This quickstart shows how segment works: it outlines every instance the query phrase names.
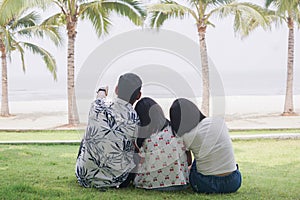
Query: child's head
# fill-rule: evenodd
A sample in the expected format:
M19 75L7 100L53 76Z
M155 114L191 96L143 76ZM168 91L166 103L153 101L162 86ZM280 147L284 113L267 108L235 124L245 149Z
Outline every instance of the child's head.
M135 109L140 119L140 124L138 128L140 130L138 131L139 135L138 137L148 138L152 133L154 133L158 132L165 127L167 120L164 115L162 108L152 99L147 97L145 97L138 101L135 107Z
M140 99L141 93L142 81L138 75L131 73L125 73L119 77L118 84L116 88L116 93L120 99L122 99L132 104L134 104L136 100Z
M171 106L169 111L172 129L175 133L176 135L180 137L184 135L186 133L190 131L197 126L200 121L205 118L205 117L194 103L184 98L180 98L175 100Z

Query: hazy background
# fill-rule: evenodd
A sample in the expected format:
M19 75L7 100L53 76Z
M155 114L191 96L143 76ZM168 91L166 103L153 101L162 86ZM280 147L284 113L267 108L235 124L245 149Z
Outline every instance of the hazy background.
M287 61L287 50L288 30L285 24L279 27L273 27L273 31L266 31L258 29L242 40L233 33L233 19L229 17L223 20L217 19L212 20L216 27L208 27L207 32L207 44L208 54L214 63L221 76L225 90L225 95L281 95L285 94L286 71ZM47 70L40 57L26 53L26 58L27 67L25 75L21 67L19 55L13 52L12 58L12 62L8 62L9 100L13 101L26 100L61 99L66 99L66 75L67 73L66 66L67 38L59 48L54 47L49 41L35 41L48 49L55 56L57 63L57 68L58 80L54 81L51 75ZM128 31L141 28L135 26L128 20L115 15L112 17L113 25L110 29L110 34L104 36L99 39L94 32L92 26L88 23L83 21L79 21L78 32L76 40L75 58L76 72L77 74L85 60L92 51L103 42L118 34ZM192 18L187 18L183 20L177 19L168 20L163 28L181 33L198 43L198 37L196 26ZM299 30L295 29L295 52L294 93L300 95L300 71L299 67L300 63L299 57L300 51ZM265 1L257 0L252 2L260 4ZM62 34L66 35L64 29ZM106 55L99 55L100 58ZM180 66L173 65L175 68ZM122 74L122 68L119 73Z

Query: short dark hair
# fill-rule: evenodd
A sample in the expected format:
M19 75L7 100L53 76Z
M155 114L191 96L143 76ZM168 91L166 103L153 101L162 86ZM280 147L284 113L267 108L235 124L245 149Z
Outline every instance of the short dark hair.
M203 119L207 117L203 115L196 105L192 102L184 98L179 98L174 101L169 111L170 113L170 117L172 129L175 134L180 137L184 135L186 133L190 131L197 126L199 122L203 120Z
M142 81L138 75L131 73L127 73L120 76L118 82L118 96L119 98L132 104L137 100L139 94L142 86Z

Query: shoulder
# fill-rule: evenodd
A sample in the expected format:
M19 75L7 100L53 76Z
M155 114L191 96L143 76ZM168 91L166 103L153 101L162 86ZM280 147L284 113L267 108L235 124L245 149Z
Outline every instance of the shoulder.
M221 117L208 117L204 119L196 126L196 129L209 129L217 127L221 127L226 126L225 119Z
M129 103L121 99L117 98L115 98L112 102L111 106L116 114L120 116L124 119L130 121L134 124L136 124L137 123L139 119L137 114L132 105Z

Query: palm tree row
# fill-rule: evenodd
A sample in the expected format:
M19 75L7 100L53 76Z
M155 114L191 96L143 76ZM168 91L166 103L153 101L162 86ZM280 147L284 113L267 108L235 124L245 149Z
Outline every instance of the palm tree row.
M287 73L286 94L285 99L284 110L282 115L295 115L294 110L293 97L293 93L294 61L294 33L295 23L299 29L300 25L300 1L298 0L290 0L286 1L282 0L266 0L266 6L268 7L272 5L276 8L276 13L279 18L283 20L280 21L287 24L288 30L288 50L287 69Z
M22 43L16 40L17 35L34 36L42 37L46 34L58 45L60 40L60 36L57 30L58 26L64 26L68 37L67 70L68 84L68 123L72 126L79 124L79 119L76 105L74 75L75 65L75 43L77 26L80 19L90 21L99 37L104 33L108 33L108 29L111 24L110 17L111 12L115 12L130 19L135 25L140 26L142 25L146 15L141 4L135 0L46 0L42 1L24 0L4 0L0 2L0 9L2 14L0 18L0 46L2 62L2 93L1 116L9 116L7 96L7 79L6 60L7 54L14 50L18 50L21 54L22 61L24 61L23 53L25 48L43 56L46 65L55 77L55 73L56 65L54 60L48 52L35 45L27 43ZM223 18L230 15L234 16L234 31L243 37L246 36L257 27L261 27L265 29L269 29L274 21L287 23L289 30L288 67L288 75L285 107L284 114L294 114L292 86L293 79L294 41L293 31L295 22L299 25L299 0L291 0L287 1L277 0L266 0L266 8L273 4L277 10L273 11L251 3L232 0L188 0L179 2L171 0L164 0L148 6L147 10L151 19L151 27L160 28L168 18L182 18L189 15L195 22L199 37L200 52L202 67L202 77L203 97L202 109L205 114L209 115L209 71L206 38L206 31L209 26L214 26L211 21L211 17L218 17ZM54 4L60 9L60 12L55 14L41 23L37 24L38 15L33 12L27 12L33 5L34 1L36 6ZM15 9L16 12L9 12L9 9Z
M199 37L200 51L202 70L202 86L203 90L202 97L202 110L204 114L209 115L209 73L208 58L206 40L206 31L208 26L214 26L211 21L212 17L218 16L222 18L232 15L234 16L234 30L242 36L246 36L259 25L265 29L268 28L272 20L273 12L269 11L251 3L239 2L232 0L188 0L180 4L175 1L169 0L164 0L160 3L149 6L149 10L152 15L151 22L151 27L160 27L168 19L174 17L182 18L187 15L191 16L196 24Z
M74 62L75 58L75 42L77 26L79 19L85 20L89 20L92 24L96 32L99 37L104 33L108 33L108 28L111 24L109 17L110 17L111 12L115 12L122 16L124 16L131 20L135 25L142 25L145 15L145 14L139 3L135 0L95 0L91 1L75 0L53 0L51 1L60 8L61 12L54 15L51 19L53 22L60 23L64 25L66 29L68 38L67 67L67 74L68 80L67 84L68 90L68 121L71 126L79 124L79 118L76 104L75 91L75 85L74 76L75 66Z
M24 56L25 50L28 50L35 54L37 54L41 56L46 66L56 80L56 63L53 57L48 51L41 47L33 43L27 42L18 39L21 37L30 38L34 36L40 38L49 37L56 45L60 45L61 37L58 31L59 27L55 24L50 24L46 22L38 23L40 19L40 15L33 11L30 11L33 5L39 5L39 1L23 0L4 0L0 2L0 48L2 64L2 87L1 110L1 116L10 116L9 108L8 103L8 86L7 63L7 57L9 57L13 51L18 51L20 54L23 69L25 72L25 63Z

